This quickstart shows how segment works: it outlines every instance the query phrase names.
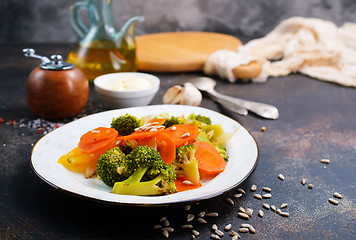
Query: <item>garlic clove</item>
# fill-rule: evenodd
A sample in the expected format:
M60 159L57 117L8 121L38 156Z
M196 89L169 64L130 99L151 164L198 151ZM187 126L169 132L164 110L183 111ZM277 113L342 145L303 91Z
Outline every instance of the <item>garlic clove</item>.
M202 95L200 91L192 84L188 82L184 84L184 88L183 95L178 103L184 105L188 105L197 106L201 104L202 100Z
M182 97L184 92L184 88L183 87L178 85L175 85L173 86L167 90L163 97L163 103L166 104L178 104L180 101Z

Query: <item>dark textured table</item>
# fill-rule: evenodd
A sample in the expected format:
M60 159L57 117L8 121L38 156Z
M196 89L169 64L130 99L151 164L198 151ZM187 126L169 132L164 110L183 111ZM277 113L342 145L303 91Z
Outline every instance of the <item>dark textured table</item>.
M223 93L247 99L273 104L279 108L281 117L277 120L265 120L252 114L241 116L224 111L207 97L203 98L202 106L226 114L242 124L255 138L259 148L258 165L250 177L241 185L219 196L196 203L192 203L189 211L183 210L186 204L161 207L131 207L106 204L65 194L49 186L36 175L30 165L31 151L34 145L43 135L42 129L28 125L38 118L32 114L27 105L26 98L26 80L29 73L39 62L22 56L21 50L25 47L34 47L39 54L48 55L56 53L66 56L72 46L59 44L47 45L28 45L2 44L0 48L0 117L3 121L0 126L0 239L164 239L160 230L154 229L154 225L159 224L162 217L166 217L174 231L170 235L170 239L191 239L192 230L180 228L185 224L188 213L198 215L201 211L219 213L217 218L205 216L206 224L195 221L190 222L199 233L198 239L209 239L212 232L211 227L214 223L222 230L226 224L232 223L232 230L237 231L241 224L247 222L254 226L256 233L239 233L243 239L356 239L356 187L356 90L316 80L297 74L281 78L273 78L262 84L241 83L231 84L222 80L218 81L217 90ZM200 73L184 74L156 74L161 80L161 88L151 104L159 104L166 89L174 84L178 84L190 77L203 75ZM105 110L91 85L89 102L84 115ZM262 202L279 207L283 203L289 204L283 211L290 212L290 217L283 217L271 211L262 208ZM249 221L237 217L239 207L251 208L255 211ZM271 199L258 200L252 196L256 193L263 194L262 187L271 187ZM342 196L337 206L327 201L338 191ZM247 192L239 199L234 198L240 186ZM258 186L257 192L251 192L250 187L254 184ZM330 164L322 164L320 159L330 159ZM257 213L259 209L264 211L264 217L260 218ZM228 231L224 231L225 235L222 239L231 239ZM278 180L278 174L285 175L285 181ZM69 122L71 119L55 121L55 123ZM301 182L302 177L308 181L304 187ZM231 198L235 204L228 203L227 198ZM266 126L266 132L261 131L262 126ZM307 184L312 184L313 188L309 189Z

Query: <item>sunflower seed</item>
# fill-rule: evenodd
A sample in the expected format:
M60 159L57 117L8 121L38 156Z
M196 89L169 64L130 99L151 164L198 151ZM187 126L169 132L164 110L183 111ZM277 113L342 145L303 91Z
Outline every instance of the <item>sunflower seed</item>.
M276 209L276 213L279 214L283 213L282 212L281 209Z
M227 231L231 230L232 226L232 224L227 224L224 228L225 231Z
M203 211L199 213L198 216L199 217L201 218L205 216L205 211Z
M256 231L252 225L250 224L242 224L241 227L243 228L247 228L253 233L257 232Z
M211 217L218 217L218 213L216 212L210 212L212 213L207 213L206 216Z
M261 197L266 198L271 198L272 196L272 195L268 193L269 194L265 194Z
M264 126L262 126L261 129L262 132L265 132L266 131L266 127Z
M304 178L301 179L301 184L304 185L305 185L307 180Z
M171 131L172 131L176 130L176 126L172 126Z
M263 197L259 194L254 194L254 198L259 199L261 200L262 198Z
M191 209L191 205L189 204L187 205L185 205L184 208L185 211L189 211Z
M249 208L247 208L246 210L245 208L245 212L250 218L252 216L253 212L253 210Z
M267 192L271 192L271 188L267 187L263 187L262 190Z
M162 228L162 231L166 231L165 230L169 232L173 232L174 230L174 228L170 227L169 227Z
M194 219L194 215L192 214L188 214L187 217L187 221L189 222L193 220Z
M321 159L320 162L326 164L330 164L330 159Z
M245 194L246 193L244 189L240 188L238 188L238 191L243 194Z
M193 227L193 225L189 224L185 224L187 225L182 225L182 228L185 229L192 229Z
M195 239L196 238L192 233L191 238L191 239Z
M329 200L329 202L335 205L338 205L338 201L332 198L327 199Z
M224 233L220 230L215 230L215 232L219 237L223 237L224 235Z
M219 240L221 239L218 235L214 234L211 234L210 236L212 239Z
M287 212L281 212L280 215L284 217L289 217L290 214Z
M160 222L164 222L167 218L165 216L161 218L160 221Z
M285 203L284 203L279 207L282 209L287 207L289 205Z
M169 238L169 232L167 230L163 230L165 231L162 231L162 235L166 238Z
M257 186L256 185L252 185L250 189L252 191L256 191L257 190Z
M243 207L239 207L239 211L245 213L246 212L244 208Z
M239 211L238 216L245 219L249 219L250 218L249 215L248 215L245 213L240 212Z
M213 231L218 230L218 228L216 224L213 224L211 228Z
M270 208L269 204L265 203L262 204L262 205L265 209L269 210Z
M239 234L235 231L233 229L230 233L230 236L235 236Z
M182 181L183 184L188 185L193 185L193 183L192 182L188 180L186 180Z
M200 233L196 230L192 230L192 234L195 236L199 236Z
M264 212L261 210L260 211L259 209L258 214L261 218L264 216Z
M270 206L270 207L272 211L276 211L276 207L273 205Z
M208 222L204 219L199 217L198 219L197 217L197 222L204 224L205 224Z
M284 181L285 179L284 175L283 174L279 174L278 177L280 180Z
M234 201L230 198L227 198L226 200L229 204L234 205Z
M163 222L163 226L167 227L168 225L169 227L169 221L167 219Z
M342 195L337 192L334 192L333 196L340 199L342 198Z
M185 138L190 136L190 133L186 132L188 133L183 134L181 137L181 138Z
M242 237L238 234L236 235L235 235L230 239L232 240L236 240L241 238Z
M162 228L162 226L158 224L154 226L154 229L158 229Z
M309 189L312 189L313 187L312 183L311 185L310 183L308 186Z
M239 194L235 194L232 196L236 199L240 198L242 195L240 192Z
M248 228L239 228L238 231L242 233L246 233L250 231L249 230Z

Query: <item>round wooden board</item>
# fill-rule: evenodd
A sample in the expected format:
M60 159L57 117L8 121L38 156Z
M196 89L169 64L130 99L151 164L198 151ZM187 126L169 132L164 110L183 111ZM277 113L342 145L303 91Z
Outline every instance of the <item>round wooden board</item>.
M166 33L158 33L139 36L136 37L137 48L138 70L144 71L167 72L174 72L197 71L202 70L205 62L206 62L210 54L221 49L227 49L236 51L243 43L237 38L229 35L209 32L168 32Z

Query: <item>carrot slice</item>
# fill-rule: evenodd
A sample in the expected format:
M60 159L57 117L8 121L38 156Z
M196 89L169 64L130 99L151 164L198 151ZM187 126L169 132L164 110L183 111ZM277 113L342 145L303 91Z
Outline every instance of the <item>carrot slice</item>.
M196 189L202 186L202 184L201 183L195 184L187 184L183 182L186 180L187 180L187 178L183 176L179 177L177 177L175 181L175 184L178 191L179 192L190 190Z
M176 150L175 141L166 133L162 132L156 136L157 144L157 150L160 154L164 162L169 165L170 164L174 161L176 154Z
M176 147L179 147L186 144L191 144L199 134L199 130L197 126L193 124L177 124L179 125L174 125L164 130L164 132L168 134L175 142Z
M116 139L119 141L124 140L141 139L151 137L156 135L165 129L163 128L165 127L158 128L154 128L154 126L161 126L165 121L165 119L153 119L149 121L142 126L141 130L136 131L129 135L124 136L120 136ZM148 128L144 129L146 128L142 128L146 126ZM156 130L151 130L154 129Z
M137 145L144 146L148 146L154 149L157 149L156 136L152 136L152 137L143 138L139 139L137 139Z
M222 157L219 153L214 146L207 142L199 141L197 141L193 143L197 148L196 153L195 151L195 156L198 162L198 166L199 172L201 172L205 175L216 175L224 171L226 164L225 160Z
M86 153L92 153L103 148L104 148L113 142L116 138L118 134L118 133L115 129L111 128L102 127L98 127L98 128L92 130L84 134L80 139L78 146L81 152Z

